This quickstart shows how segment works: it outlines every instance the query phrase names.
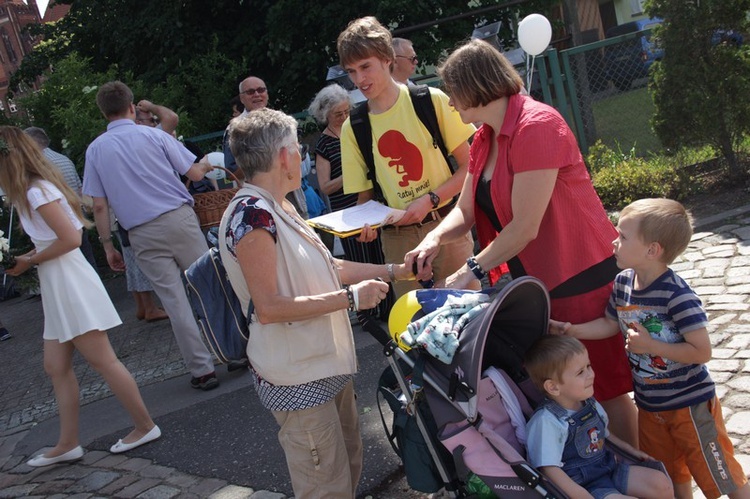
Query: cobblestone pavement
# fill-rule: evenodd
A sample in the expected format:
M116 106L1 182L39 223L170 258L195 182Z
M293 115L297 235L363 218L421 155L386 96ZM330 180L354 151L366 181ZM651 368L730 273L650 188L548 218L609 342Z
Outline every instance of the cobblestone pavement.
M42 311L39 299L18 298L0 303L0 318L15 336L0 346L0 497L74 497L79 498L102 497L144 498L201 497L222 498L285 499L282 494L238 486L214 478L188 475L178 470L154 464L150 460L96 451L87 452L82 460L74 464L35 469L24 464L29 455L14 454L16 446L36 423L54 416L56 409L50 383L43 371L41 349ZM750 211L747 207L698 221L699 227L688 250L673 266L695 289L702 298L709 313L713 356L709 366L723 404L726 425L735 445L737 455L746 472L750 469L750 335L750 216L741 215ZM157 383L186 373L167 322L148 324L134 319L134 305L124 288L124 277L115 277L104 282L125 321L124 325L112 330L110 338L116 351L141 386ZM77 359L74 367L80 380L82 405L107 397L111 394L97 374L90 371L85 363ZM403 479L396 479L376 497L419 497L406 489ZM696 490L695 497L702 498L702 494Z

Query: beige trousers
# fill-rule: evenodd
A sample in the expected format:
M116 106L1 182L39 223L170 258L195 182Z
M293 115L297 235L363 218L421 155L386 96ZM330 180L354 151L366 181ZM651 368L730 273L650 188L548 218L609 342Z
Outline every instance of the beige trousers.
M296 499L353 499L362 470L363 451L353 380L333 399L322 405L299 411L271 411L280 427L278 438L284 451Z

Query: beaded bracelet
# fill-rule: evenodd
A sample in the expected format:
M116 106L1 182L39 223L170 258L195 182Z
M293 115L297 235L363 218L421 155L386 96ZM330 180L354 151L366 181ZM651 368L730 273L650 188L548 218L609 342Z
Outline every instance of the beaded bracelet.
M357 310L354 293L350 286L349 287L348 285L343 288L345 289L348 301L348 310L351 311L356 312Z
M472 272L478 280L482 280L487 274L487 273L479 264L474 256L467 259L466 263L468 267Z

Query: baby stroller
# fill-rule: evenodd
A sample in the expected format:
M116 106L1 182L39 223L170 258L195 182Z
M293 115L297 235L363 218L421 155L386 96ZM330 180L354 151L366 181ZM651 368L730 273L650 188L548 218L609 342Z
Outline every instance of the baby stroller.
M564 494L525 461L524 439L525 421L541 398L522 367L524 353L536 339L547 332L549 317L549 296L542 282L532 277L524 277L513 281L500 291L494 292L489 306L471 320L461 332L459 345L450 364L443 363L422 352L404 352L394 340L386 342L385 353L398 386L390 387L402 396L407 411L415 420L446 491L454 497L551 498L565 498ZM490 377L483 374L490 367L494 367L492 374L505 387L499 392ZM501 399L512 405L510 409L501 405ZM410 466L404 461L408 480Z
M404 352L394 340L384 340L381 335L393 380L390 387L381 379L379 391L398 394L386 399L397 414L393 401L401 395L407 415L415 421L431 459L434 471L448 494L454 497L502 498L519 499L544 497L564 499L568 497L525 460L525 423L542 398L523 368L523 356L535 340L547 333L550 311L549 295L543 283L534 277L523 277L512 281L499 291L490 290L491 302L461 330L459 344L450 363L441 362L424 352ZM608 442L609 448L623 461L665 471L661 463L653 461L642 462ZM407 477L412 488L426 492L436 491L418 488L412 483L406 449L397 449L403 461Z

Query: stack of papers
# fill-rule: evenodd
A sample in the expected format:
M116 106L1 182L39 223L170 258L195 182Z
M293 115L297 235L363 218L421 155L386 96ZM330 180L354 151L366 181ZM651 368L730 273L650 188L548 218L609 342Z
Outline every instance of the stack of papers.
M395 223L403 217L406 211L391 208L371 199L365 203L307 220L308 225L333 234L339 237L346 237L358 234L366 224L372 227L378 227Z

